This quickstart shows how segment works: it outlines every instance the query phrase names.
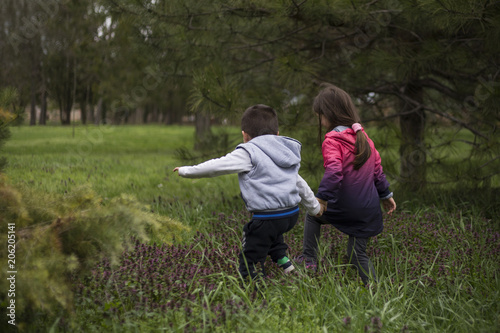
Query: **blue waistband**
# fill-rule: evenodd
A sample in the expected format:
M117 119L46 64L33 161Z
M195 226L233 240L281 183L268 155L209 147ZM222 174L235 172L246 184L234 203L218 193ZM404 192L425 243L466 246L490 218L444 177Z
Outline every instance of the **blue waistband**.
M253 219L275 219L284 218L293 215L298 214L299 210L299 206L295 206L295 207L283 210L275 211L267 211L253 212Z

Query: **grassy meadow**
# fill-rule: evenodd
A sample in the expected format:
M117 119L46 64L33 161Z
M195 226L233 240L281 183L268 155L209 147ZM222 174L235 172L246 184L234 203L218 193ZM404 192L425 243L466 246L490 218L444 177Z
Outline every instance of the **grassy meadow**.
M63 194L78 186L90 184L95 191L105 199L114 197L122 193L132 194L140 201L150 205L161 213L177 217L186 214L192 215L197 212L218 209L221 202L226 202L222 195L239 197L238 183L236 177L226 176L215 179L183 180L171 171L182 163L176 157L176 152L181 148L192 149L195 128L187 127L144 126L102 127L76 127L74 131L69 127L53 127L20 127L12 129L12 137L4 149L4 155L8 157L7 175L12 181L26 184L35 189L43 192ZM193 206L195 211L185 211L187 206Z
M269 277L256 285L241 282L237 275L237 263L242 227L249 217L239 196L237 177L233 175L210 179L184 180L171 170L185 163L178 159L178 149L193 147L194 128L177 126L61 127L12 127L12 137L1 151L9 163L5 173L12 184L30 188L41 193L64 195L83 185L90 185L103 199L103 204L122 193L133 195L139 201L148 205L154 213L174 218L190 228L188 237L170 244L137 241L122 253L118 265L111 265L109 258L103 258L88 273L73 280L74 304L71 317L64 311L40 317L35 326L40 331L129 332L500 332L500 242L499 217L481 213L481 207L464 199L455 206L424 205L415 201L398 201L398 210L392 217L385 216L385 231L370 241L369 251L380 281L366 288L360 284L355 271L344 260L347 238L334 228L323 227L319 271L314 273L299 266L296 273L284 276L271 261L266 262ZM303 215L298 224L286 237L292 258L300 253L302 247ZM238 141L239 130L235 128L223 130ZM305 177L314 189L319 180Z

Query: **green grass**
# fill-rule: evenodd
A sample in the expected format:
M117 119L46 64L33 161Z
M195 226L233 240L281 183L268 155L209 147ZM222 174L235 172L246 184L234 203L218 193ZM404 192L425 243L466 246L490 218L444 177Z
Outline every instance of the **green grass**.
M232 214L211 219L202 235L194 238L177 259L178 266L168 270L170 274L157 276L153 273L142 286L154 285L167 278L188 283L185 289L173 287L155 301L134 303L123 306L128 288L123 286L122 281L139 284L140 278L126 270L100 267L83 289L82 295L92 294L104 304L96 306L92 297L83 308L78 321L88 331L153 331L208 331L232 332L236 331L257 332L494 332L499 322L499 307L500 285L498 263L500 256L499 236L489 231L488 236L480 236L479 232L487 230L487 222L467 220L462 223L450 224L457 217L437 212L422 211L414 214L400 213L386 221L386 231L374 239L369 248L380 282L367 289L357 282L355 272L343 262L346 238L333 228L324 228L319 272L315 274L301 267L296 275L283 276L276 267L268 263L270 278L261 285L257 294L251 284L241 284L231 266L235 260L235 251L220 252L225 246L237 244L240 240L234 227L241 225L244 214ZM300 252L303 227L301 222L286 238L293 256ZM151 247L150 251L138 250L143 263L158 256L157 248ZM176 303L164 311L152 309L154 303L163 304L168 302ZM209 272L185 279L187 272L192 268ZM144 291L143 297L155 298L155 292ZM101 278L107 271L114 275L114 280ZM210 280L215 288L209 288L200 279ZM171 258L160 252L160 258L167 262ZM158 265L153 264L152 272L157 272ZM205 249L206 255L194 254ZM109 309L120 303L118 310ZM218 270L210 270L217 265L222 268Z
M176 158L176 151L181 148L192 149L195 130L191 127L153 126L94 126L76 127L74 133L72 127L18 127L12 129L12 137L3 150L3 154L9 159L6 173L12 182L26 184L37 190L50 193L65 193L75 187L89 183L96 192L104 198L111 198L123 193L133 194L138 200L151 205L155 210L173 217L186 216L190 219L199 213L216 211L226 202L234 203L233 198L240 195L236 176L224 176L217 179L207 179L185 180L172 171L174 167L184 164Z
M493 191L471 201L466 190L457 194L438 190L423 199L411 194L396 194L408 200L398 202L398 211L393 218L386 218L384 232L370 242L369 252L381 281L367 289L357 282L355 272L343 262L346 238L333 228L325 228L322 236L320 272L315 275L300 267L298 275L284 277L270 264L270 277L257 294L252 286L239 281L234 267L243 224L248 217L244 209L235 175L199 180L182 179L172 172L173 167L185 164L176 158L177 149L183 147L190 149L193 144L193 127L159 126L75 127L74 137L72 127L12 127L12 137L0 153L9 159L6 174L12 183L48 193L63 194L80 185L90 184L102 198L111 198L123 193L132 194L156 212L175 218L194 228L191 238L183 245L187 251L180 257L156 256L154 251L141 257L133 251L129 254L148 267L155 267L145 256L162 261L172 260L170 276L150 275L151 280L143 281L128 268L121 270L98 265L89 276L76 280L75 287L78 293L74 315L71 320L60 314L43 317L37 324L40 331L133 332L213 332L483 332L497 332L500 325L500 239L498 235L498 213L498 202ZM301 221L286 238L292 256L300 254L303 226ZM148 295L145 288L174 276L173 287L162 294L155 288ZM146 296L161 305L176 303L168 312L151 308ZM128 294L133 283L141 290L136 299ZM194 277L186 278L188 269L197 270ZM319 179L306 178L314 188ZM393 144L387 154L395 154L397 147ZM226 130L237 137L238 128ZM106 271L114 278L102 278ZM196 269L208 270L204 276Z

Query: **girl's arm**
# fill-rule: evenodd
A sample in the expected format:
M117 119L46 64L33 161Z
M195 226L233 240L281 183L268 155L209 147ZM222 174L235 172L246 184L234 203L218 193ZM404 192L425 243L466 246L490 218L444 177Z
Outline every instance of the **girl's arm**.
M374 183L379 195L380 199L383 200L388 199L392 197L392 193L389 189L389 183L386 179L381 163L381 159L380 155L376 149L374 149L375 157L374 179Z
M210 160L194 166L190 166L176 167L173 171L178 171L180 176L187 178L201 178L214 177L222 175L244 172L247 172L251 170L252 166L251 160L249 154L243 149L237 149L232 152L222 157Z
M390 215L395 211L396 207L396 203L393 198L393 193L389 189L389 184L386 178L382 168L380 155L376 149L374 149L375 153L375 164L374 183L378 192L381 201L385 211Z

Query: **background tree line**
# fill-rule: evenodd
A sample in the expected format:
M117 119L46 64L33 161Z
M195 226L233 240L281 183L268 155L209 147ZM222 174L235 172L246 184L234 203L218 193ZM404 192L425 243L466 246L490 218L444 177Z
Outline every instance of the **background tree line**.
M499 78L500 2L492 0L370 0L206 1L182 0L80 0L22 1L6 0L0 9L3 25L1 43L1 86L15 86L19 92L19 104L30 108L29 124L46 124L49 105L57 109L60 123L70 124L73 109L81 109L81 123L101 123L154 122L175 123L190 112L196 115L196 129L201 142L210 141L210 121L211 117L237 119L240 112L253 103L266 103L278 109L283 126L299 129L311 119L310 103L323 81L339 85L353 96L360 109L364 125L382 127L396 136L399 146L398 169L393 176L414 191L427 182L446 183L468 180L476 186L489 186L500 170L498 137L500 90ZM458 160L453 155L454 149L462 149L462 143L470 153ZM40 117L36 119L35 106L40 106Z

